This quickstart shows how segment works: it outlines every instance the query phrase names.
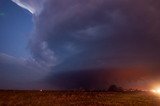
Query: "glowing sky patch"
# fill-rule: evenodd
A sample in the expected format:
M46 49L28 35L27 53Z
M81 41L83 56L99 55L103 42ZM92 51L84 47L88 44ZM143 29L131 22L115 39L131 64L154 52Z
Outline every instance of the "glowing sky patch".
M36 12L35 8L32 7L28 4L24 2L21 1L23 0L11 0L21 7L25 9L26 9L33 14L37 13Z
M43 5L45 0L40 0L42 1L36 0L10 0L12 1L18 5L19 6L27 10L31 13L36 15L40 14L41 10L43 9Z

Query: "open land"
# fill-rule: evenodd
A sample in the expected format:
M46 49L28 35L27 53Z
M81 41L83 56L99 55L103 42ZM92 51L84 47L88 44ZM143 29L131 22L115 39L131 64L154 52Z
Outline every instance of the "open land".
M0 106L160 106L160 95L154 94L150 92L94 92L74 91L0 91Z

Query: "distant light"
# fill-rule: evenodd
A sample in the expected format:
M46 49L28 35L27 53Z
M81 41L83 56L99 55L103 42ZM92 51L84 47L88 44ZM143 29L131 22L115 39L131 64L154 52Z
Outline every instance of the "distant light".
M41 88L40 92L44 91L42 90Z
M157 89L152 89L151 92L158 94L160 94L160 88L155 88Z
M151 92L156 93L156 90L151 90Z

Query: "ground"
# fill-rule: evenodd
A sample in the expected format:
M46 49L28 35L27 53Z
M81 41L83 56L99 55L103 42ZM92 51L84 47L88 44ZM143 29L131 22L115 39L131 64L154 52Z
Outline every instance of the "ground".
M111 92L87 92L77 91L73 92L65 91L0 91L0 106L76 106L74 105L79 106L160 106L160 96L152 93L150 92L119 92L115 93Z

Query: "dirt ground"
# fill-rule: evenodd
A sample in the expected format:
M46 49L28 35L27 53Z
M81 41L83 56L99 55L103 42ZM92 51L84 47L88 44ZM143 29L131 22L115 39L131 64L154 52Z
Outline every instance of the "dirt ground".
M119 92L115 93L111 92L88 92L76 91L72 92L66 91L0 91L0 106L160 106L160 95L157 95L150 92Z

